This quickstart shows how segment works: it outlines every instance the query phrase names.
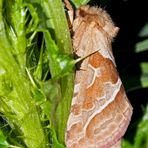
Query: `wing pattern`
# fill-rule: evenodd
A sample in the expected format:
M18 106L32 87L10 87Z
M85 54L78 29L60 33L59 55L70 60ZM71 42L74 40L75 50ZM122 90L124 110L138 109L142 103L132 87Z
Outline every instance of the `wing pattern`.
M73 24L73 30L74 34L73 39L73 45L75 52L78 56L83 57L92 53L96 52L84 60L81 64L80 70L77 70L76 73L74 93L71 106L71 110L67 124L66 135L65 140L67 148L110 148L120 142L120 140L126 131L130 121L132 113L132 107L129 102L125 93L125 91L117 71L114 58L112 53L111 44L113 37L115 37L118 31L118 27L115 27L109 15L105 11L100 8L92 7L88 5L79 8L76 13L76 17ZM119 143L118 147L121 145Z

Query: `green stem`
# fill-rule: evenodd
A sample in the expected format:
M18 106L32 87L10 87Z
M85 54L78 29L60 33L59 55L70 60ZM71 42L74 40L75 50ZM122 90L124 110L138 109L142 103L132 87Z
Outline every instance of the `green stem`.
M50 28L51 28L51 26L54 31L55 39L60 52L64 54L68 54L72 55L73 51L71 40L70 33L67 22L66 16L64 11L63 4L61 0L53 0L55 1L47 0L42 0L42 4L43 10L44 10L46 15L49 20ZM71 73L67 76L63 77L60 81L61 91L62 96L60 101L57 107L55 121L54 120L54 125L58 139L62 144L64 144L66 125L68 117L70 110L71 101L73 93L74 72L72 73Z
M72 53L73 51L72 46L70 34L68 26L67 21L65 14L64 7L63 9L63 4L61 0L42 0L42 5L43 9L45 12L45 13L51 24L50 28L51 27L52 27L54 31L56 42L58 46L60 51L63 53L73 54Z

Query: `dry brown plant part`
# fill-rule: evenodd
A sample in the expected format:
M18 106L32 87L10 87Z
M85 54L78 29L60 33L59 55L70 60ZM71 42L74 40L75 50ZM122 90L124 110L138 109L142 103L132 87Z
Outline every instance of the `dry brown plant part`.
M76 54L80 57L84 57L92 53L95 53L82 61L80 69L76 71L75 83L74 90L74 94L72 100L71 109L68 120L67 125L65 141L67 148L119 148L122 136L124 135L131 119L132 111L132 107L128 100L123 86L117 71L111 47L112 39L117 35L118 29L113 23L109 15L105 11L100 8L93 7L87 6L81 6L76 12L76 17L73 23L73 30L74 34L73 39L73 47ZM98 50L98 52L94 51Z
M68 23L70 30L72 27L72 26L74 18L74 11L72 6L69 1L70 0L64 0L65 7L66 7L68 11L67 10L68 14Z

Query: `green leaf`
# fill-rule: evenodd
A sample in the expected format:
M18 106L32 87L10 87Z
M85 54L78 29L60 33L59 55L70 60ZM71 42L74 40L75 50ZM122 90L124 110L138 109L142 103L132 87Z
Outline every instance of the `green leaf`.
M75 6L77 8L81 6L82 5L88 4L87 3L91 0L71 0Z
M3 134L1 130L0 131L0 147L3 148L8 148L9 145L8 144L6 140L6 138Z
M122 142L122 148L133 148L133 145L127 140L123 139Z
M20 140L20 142L25 143L29 148L40 147L38 148L44 147L48 142L44 139L46 139L43 131L38 113L35 102L32 97L31 88L32 84L26 74L26 50L27 46L26 43L27 40L25 32L25 17L26 15L24 10L22 1L16 0L13 6L8 8L12 9L12 24L17 35L16 39L15 44L11 44L10 39L13 36L8 36L7 32L7 28L5 23L3 20L7 19L5 15L3 15L2 10L3 7L6 9L9 2L5 0L5 6L2 7L2 1L0 1L0 58L0 67L1 71L0 78L0 94L1 92L0 100L1 102L0 107L0 111L6 119L11 126L13 131L18 130L18 136L24 137L22 138L14 137ZM17 52L18 54L14 53L14 48ZM4 93L7 91L8 93ZM7 90L5 89L10 88Z
M142 37L148 37L148 23L146 23L139 33L139 36Z
M63 4L61 0L56 0L52 1L48 0L43 0L42 3L42 7L46 15L46 17L50 20L46 20L47 25L50 29L52 34L52 39L54 38L55 43L53 43L51 39L47 40L49 39L47 38L51 38L51 34L47 33L44 32L46 45L49 48L46 50L50 50L50 59L54 58L49 63L52 76L58 76L60 75L59 71L63 68L66 69L66 73L68 68L66 68L65 63L67 64L67 55L72 55L73 51L70 34ZM61 93L61 97L59 103L57 104L55 121L54 128L56 132L57 138L60 143L64 144L65 138L65 133L66 125L68 117L70 110L71 101L73 93L74 77L73 75L74 71L73 72L68 74L69 75L64 76L65 72L61 74L65 77L61 77L59 81ZM63 56L64 57L64 61L60 58L58 58ZM53 45L56 43L57 46ZM47 43L50 42L50 45ZM60 62L63 62L62 65ZM63 65L63 64L64 62L64 66ZM68 85L69 87L66 86Z
M142 87L144 88L148 87L148 62L144 62L140 64L142 74L141 75L141 79L140 77Z
M148 50L148 39L145 40L137 43L136 42L136 46L135 49L136 53Z
M147 133L148 129L148 103L147 106L146 106L144 114L141 120L138 125L138 126L136 130L136 134L134 138L134 142L131 143L127 140L125 138L122 142L122 147L125 148L147 148L148 146L148 140L147 142L148 136L148 131Z
M144 148L148 147L148 140L147 142L148 136L148 131L147 133L148 129L148 103L143 117L141 122L139 123L137 131L135 138L135 148L143 147Z
M41 4L44 11L46 15L46 17L50 20L46 20L47 24L48 27L53 30L52 35L54 36L55 40L56 43L59 49L62 53L72 54L73 48L72 49L72 44L70 34L66 17L65 12L62 1L60 0L56 0L52 1L48 0L42 0L42 2Z

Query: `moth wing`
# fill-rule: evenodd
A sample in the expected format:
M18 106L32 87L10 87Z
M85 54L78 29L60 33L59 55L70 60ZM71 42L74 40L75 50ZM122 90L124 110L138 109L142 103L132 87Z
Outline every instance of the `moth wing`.
M93 54L82 62L80 69L76 73L75 85L74 92L74 97L73 95L71 110L67 124L66 138L66 142L67 148L109 148L112 146L120 147L118 143L126 131L130 121L132 113L132 108L127 98L126 94L119 76L117 71L111 47L111 43L112 39L108 32L105 32L110 30L108 27L112 27L111 30L115 28L113 24L112 26L110 20L105 20L109 17L104 17L105 13L100 10L96 12L99 9L88 10L92 8L87 6L83 11L83 16L78 15L74 23L74 30L73 45L76 51L77 55L82 57L94 52L94 51L98 50L98 52ZM104 26L103 27L103 23L99 24L103 19L105 19ZM109 21L109 26L105 26L108 24ZM96 13L93 16L92 13Z

